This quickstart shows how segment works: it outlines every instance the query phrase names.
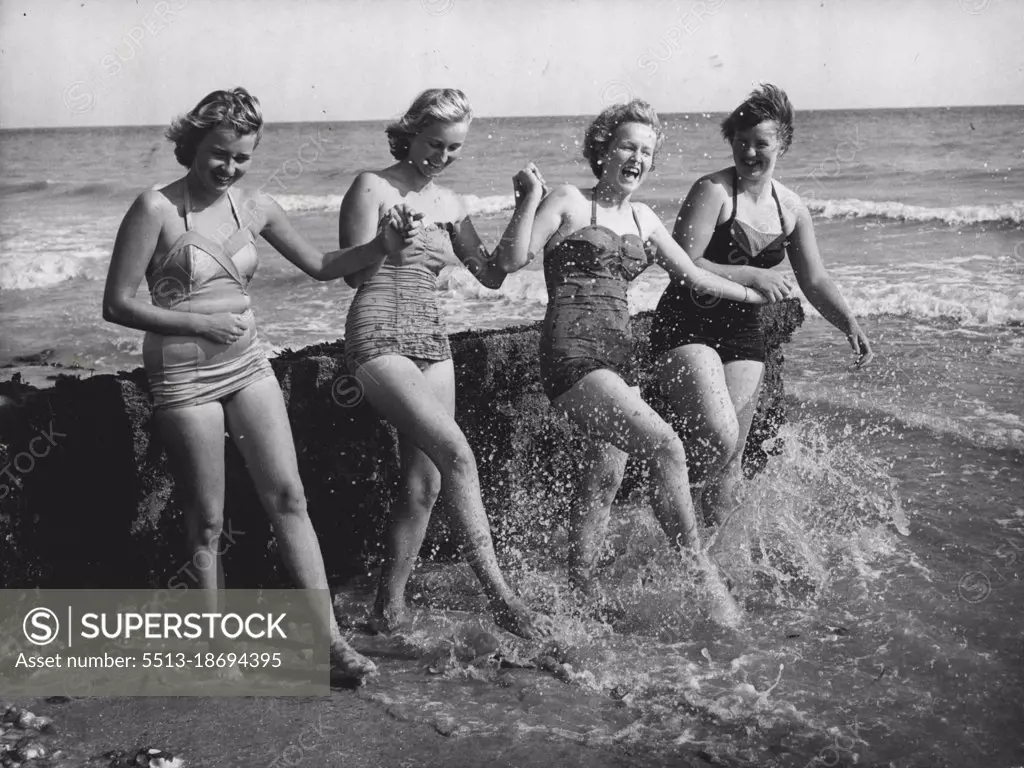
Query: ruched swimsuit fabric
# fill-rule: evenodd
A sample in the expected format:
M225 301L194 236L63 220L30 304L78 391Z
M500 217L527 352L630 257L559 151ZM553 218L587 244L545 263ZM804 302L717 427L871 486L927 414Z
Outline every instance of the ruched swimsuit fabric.
M196 231L193 226L190 198L186 183L184 194L186 231L161 259L151 262L146 275L153 304L165 309L202 314L241 313L248 324L245 333L233 343L219 343L201 336L146 333L143 344L143 360L155 409L194 406L220 400L273 373L266 354L265 345L259 337L247 289L258 265L258 255L251 230L242 227L230 190L227 195L237 230L225 240L216 241Z
M551 401L566 392L593 370L606 369L615 372L631 385L638 384L633 357L627 298L628 284L649 266L653 254L646 249L635 210L633 216L639 235L619 235L606 227L598 225L596 199L592 197L592 213L590 225L570 234L544 256L544 271L548 294L548 304L540 344L540 366L543 388Z
M652 325L651 336L652 352L657 355L687 344L701 344L715 349L723 361L748 360L764 362L766 354L764 333L760 324L758 305L693 293L685 284L673 278L660 299ZM720 265L743 265L766 269L776 266L783 261L788 243L779 199L773 183L771 189L777 208L782 234L763 233L736 218L738 177L733 168L733 208L729 220L717 225L705 251L703 258Z
M437 279L443 267L455 261L450 238L451 228L449 224L432 224L426 230L421 241L426 257L425 261L399 267L383 263L374 275L360 286L349 309L345 331L345 352L348 368L352 372L376 357L389 354L401 355L417 361L443 361L451 358L447 327L437 298Z

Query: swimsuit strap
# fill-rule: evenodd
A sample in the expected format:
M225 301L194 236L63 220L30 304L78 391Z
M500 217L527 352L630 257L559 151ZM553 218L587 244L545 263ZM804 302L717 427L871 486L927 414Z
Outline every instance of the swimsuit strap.
M642 230L636 210L632 203L630 205L633 217L640 239L643 240L643 234Z
M193 230L193 225L191 215L191 200L188 188L187 176L184 182L184 219L187 232Z
M596 193L596 188L592 193L591 199L592 207L591 226L597 226L597 216ZM632 203L630 205L633 218L640 238L643 240L643 234L636 210Z
M738 171L734 165L733 169L732 192L732 196L733 206L730 218L727 223L731 224L736 219L737 209L738 208L737 201L738 177Z
M738 172L735 166L733 168L733 209L728 223L730 224L736 219L737 209L737 200ZM781 204L774 185L774 181L771 181L771 193L776 204L782 233L785 234L785 224L782 212Z
M233 217L240 231L243 229L237 210L237 209L229 188L226 193L228 198Z
M785 224L782 212L781 204L774 185L774 181L771 184L771 189L772 195L776 203L778 213L780 222L781 231L785 236Z
M194 229L191 212L191 198L189 193L187 179L184 185L185 224L187 232ZM239 231L243 229L236 205L229 189L226 194L228 199L232 214Z

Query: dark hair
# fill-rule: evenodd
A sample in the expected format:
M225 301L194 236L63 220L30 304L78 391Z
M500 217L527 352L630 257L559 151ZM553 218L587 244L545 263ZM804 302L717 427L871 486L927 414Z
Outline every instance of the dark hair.
M593 173L599 180L602 174L603 158L618 128L625 123L638 123L649 126L654 130L656 138L655 154L663 142L664 134L657 114L648 102L635 98L628 103L612 105L601 112L588 127L584 138L583 157L588 160ZM652 170L654 166L652 157Z
M794 131L793 123L794 111L788 96L781 88L769 83L762 83L760 87L751 92L747 99L728 116L721 124L721 132L724 139L731 144L737 132L751 128L765 121L774 121L778 127L778 136L781 146L781 150L784 154L791 145Z
M385 128L392 156L397 160L405 160L409 153L410 140L428 125L434 123L455 123L472 120L472 110L468 100L462 90L445 88L443 89L428 89L419 94L402 117Z
M198 145L209 131L219 127L229 127L242 136L255 134L257 146L262 135L263 117L259 101L243 88L239 87L230 91L220 90L208 94L189 112L174 119L165 133L166 137L175 144L175 157L180 164L188 168L194 161Z

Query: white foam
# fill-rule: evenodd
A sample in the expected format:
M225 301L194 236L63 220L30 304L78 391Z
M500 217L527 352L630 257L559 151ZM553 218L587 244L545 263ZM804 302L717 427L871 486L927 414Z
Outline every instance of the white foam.
M340 210L343 195L271 194L286 212L309 212L328 211L336 213ZM471 216L484 216L512 210L515 204L513 195L480 196L472 195L464 195L463 200Z
M893 201L869 201L857 199L818 200L804 199L808 209L827 219L875 217L913 222L942 222L950 226L990 222L999 222L1011 224L1024 224L1024 202L1016 201L1003 204L974 206L934 207L915 206Z
M1024 430L1008 424L1020 423L1013 415L989 411L975 415L981 417L969 420L962 414L927 412L893 401L883 401L873 397L865 397L846 389L838 389L830 384L788 377L786 383L786 391L800 401L821 404L842 409L854 409L891 418L911 429L921 429L939 435L944 435L963 440L988 449L1024 450Z
M83 266L79 257L61 253L34 254L31 259L15 254L0 254L0 290L26 290L59 284L80 275Z

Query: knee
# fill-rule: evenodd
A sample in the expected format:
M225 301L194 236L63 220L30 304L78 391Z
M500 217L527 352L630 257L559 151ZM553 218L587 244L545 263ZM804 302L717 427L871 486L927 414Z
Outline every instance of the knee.
M624 476L624 467L617 464L601 467L593 472L589 480L592 499L597 506L602 508L611 506L616 497Z
M195 545L205 548L215 548L223 531L224 519L222 506L212 501L201 500L191 506L189 517L189 525Z
M407 489L412 506L422 509L430 510L436 501L441 489L441 479L439 474L435 471L412 473L407 479Z
M468 442L464 436L460 434L445 441L437 451L437 463L443 473L467 473L476 471L476 461Z
M656 463L667 468L676 468L681 467L685 469L687 460L686 452L683 444L678 435L673 433L664 435L654 451L654 458Z
M272 513L280 515L305 515L307 511L304 489L300 481L296 479L284 482L266 491L264 495L264 502L266 506Z
M734 423L725 422L710 425L710 427L697 437L697 450L701 453L704 463L710 467L723 468L731 461L736 453L738 438L738 426Z

